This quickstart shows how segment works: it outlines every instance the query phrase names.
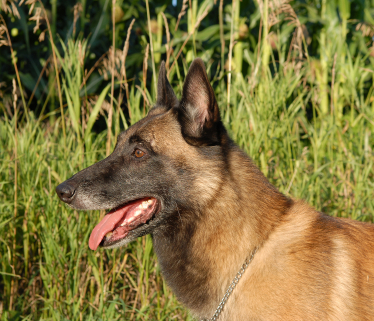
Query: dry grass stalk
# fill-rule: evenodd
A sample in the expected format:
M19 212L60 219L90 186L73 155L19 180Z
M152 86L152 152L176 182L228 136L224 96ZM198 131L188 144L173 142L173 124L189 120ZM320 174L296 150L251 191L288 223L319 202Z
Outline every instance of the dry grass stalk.
M374 27L371 25L364 22L361 22L356 25L356 31L361 31L362 35L368 37L373 37L374 35Z
M126 93L127 105L129 116L131 119L131 110L129 92L127 76L126 71L126 58L128 53L129 47L129 41L131 33L135 20L136 19L133 19L130 24L129 29L128 27L126 39L122 53L121 60L121 76L120 81L122 85L122 80L125 80L124 81L124 85ZM121 84L120 91L120 95L122 91L122 86ZM119 106L121 105L119 102ZM122 78L123 75L123 79Z
M302 66L302 62L304 54L303 53L302 45L303 43L302 28L297 27L294 32L292 37L286 62L285 63L285 69L284 67L285 72L289 69L294 70L298 74ZM296 56L293 54L296 53Z
M197 21L190 33L187 36L178 53L174 60L174 61L168 72L168 75L173 68L177 61L184 48L192 35L193 35L195 31L198 27L203 19L206 17L209 12L211 8L211 6L208 6L197 20Z
M9 13L14 15L15 16L19 19L20 19L20 15L16 5L15 1L11 0L1 0L1 8L5 13ZM22 3L18 4L21 5L21 4Z
M148 65L149 47L149 44L147 44L143 61L143 89L145 94L146 88L147 75ZM146 96L147 95L143 94L144 101L143 108L143 116L145 116L146 104Z
M290 4L290 0L273 0L269 2L268 25L269 30L273 26L280 22L281 22L280 15L285 15L284 20L289 21L289 25L294 25L296 29L295 30L291 42L284 70L286 71L291 68L297 72L299 72L302 66L302 61L305 55L308 58L307 50L303 50L303 43L306 49L306 43L304 33L307 32L304 25L303 27L300 22L294 10ZM263 0L257 0L261 13L264 9L264 5ZM268 42L273 35L274 34L269 33L267 39ZM294 54L296 52L297 60Z
M45 35L47 31L48 30L45 30L41 32L38 39L40 41L38 42L43 42L45 39Z
M294 55L289 67L299 73L302 66L302 62L305 56L310 64L309 57L307 49L307 44L310 44L311 39L308 35L308 32L305 26L301 24L299 19L297 15L290 4L288 2L279 7L279 14L285 12L286 16L285 20L290 20L289 25L294 25L296 29L294 32L293 38L291 42L287 59L285 66L285 71L287 70L290 59L292 53L295 52L298 57L296 61ZM304 38L307 37L307 40Z
M223 19L223 0L220 0L219 9L219 15L220 33L221 51L221 57L222 71L223 69L224 60L225 44L224 34Z
M167 57L166 60L166 68L167 72L169 70L169 66L170 56L172 48L172 45L170 41L170 34L169 27L166 16L165 15L162 11L161 13L164 21L166 31L167 43L165 44Z
M181 11L178 16L178 19L175 27L175 31L177 31L181 18L184 16L188 7L188 0L183 0Z
M188 0L189 4L190 12L191 27L195 26L194 25L194 13L193 15L194 8L192 6L192 0ZM187 18L188 20L188 17Z
M78 56L79 62L82 68L84 66L85 52L85 51L82 46L82 42L80 39L78 42Z
M17 166L18 156L18 151L17 128L17 123L18 119L17 110L17 101L18 99L16 89L16 82L14 78L12 79L13 89L13 98L14 118L15 122L14 135L15 142L14 151L14 217L13 222L16 222L18 206L18 193L17 195L18 187L18 170ZM13 310L12 309L14 297L17 292L17 285L16 281L13 277L11 281L10 297L9 306L9 310ZM13 247L12 264L13 274L16 274L15 268L16 264L16 259L15 255L16 251L16 226L14 225L13 233L14 237L13 242Z
M250 76L248 79L248 83L250 87L251 93L252 94L253 94L253 90L255 87L257 83L257 78L256 78L259 71L261 61L260 60L261 45L262 27L262 18L260 19L259 32L258 38L257 55L256 64L254 68L252 68L252 71Z
M110 108L110 103L106 100L104 99L100 110L100 114L101 116L105 116L105 114L104 112L108 113ZM98 97L99 96L94 96L94 97L89 99L90 103L90 104L95 105L97 103ZM105 212L104 213L105 215Z
M3 46L10 46L11 43L9 42L7 38L4 37L4 34L7 34L7 30L6 25L1 24L0 27L0 47Z
M95 69L98 68L98 67L103 59L104 59L107 54L107 52L106 52L96 61L94 65L90 70L89 72L85 71L85 76L82 83L80 87L81 90L82 88L87 81L90 76ZM101 74L103 73L100 73L100 69L99 68L99 73Z
M143 113L145 116L145 108L146 104L148 106L150 106L149 100L147 98L145 90L143 89L138 85L134 86L140 91L143 97L144 101L144 109Z
M148 24L148 30L149 36L150 42L149 40L150 46L151 55L152 61L152 71L153 75L154 89L156 97L157 99L157 88L156 73L154 55L153 46L153 42L151 28L150 14L149 7L149 2L150 1L146 0L147 22Z
M234 21L235 7L236 1L233 1L232 3L231 22L230 39L229 50L229 58L228 75L227 94L227 107L229 111L230 103L230 95L231 83L232 59L232 52L234 44L233 42L234 40Z
M79 2L76 4L75 4L73 9L74 11L73 29L73 37L75 37L76 31L76 23L79 17L79 14L82 12L83 8L81 3Z
M102 61L100 66L98 70L99 74L103 76L105 80L108 80L110 75L114 74L116 78L120 79L122 71L122 65L123 51L117 48L113 54L113 47L110 47L108 51L104 57L102 57Z
M291 15L294 14L294 11L290 4L289 5L290 0L274 0L269 2L269 7L270 11L269 16L269 29L274 25L280 22L279 15L283 13L287 15Z
M111 90L110 105L110 109L108 115L108 132L107 136L106 153L107 157L110 153L111 142L112 128L113 107L114 89L114 73L112 73L111 78ZM112 70L114 70L115 64L115 58L114 60L115 54L115 10L116 0L112 0L112 38L113 36L112 43Z
M269 8L268 17L268 25L269 29L280 21L278 16L282 13L286 13L286 14L294 10L292 8L289 4L290 0L270 0L269 3L268 10ZM262 17L263 16L264 4L263 0L257 0Z
M28 102L27 107L29 106L35 94L37 88L41 80L43 75L46 71L51 59L52 59L52 56L49 56L47 60L44 65L42 70L35 85L32 93Z
M41 7L37 7L36 9L35 7L35 11L33 16L28 19L31 21L35 21L35 25L33 29L33 32L36 33L36 31L40 29L40 22L45 19L43 15L43 12ZM30 13L31 9L30 8L29 14L33 13L31 11ZM27 5L27 2L26 3Z

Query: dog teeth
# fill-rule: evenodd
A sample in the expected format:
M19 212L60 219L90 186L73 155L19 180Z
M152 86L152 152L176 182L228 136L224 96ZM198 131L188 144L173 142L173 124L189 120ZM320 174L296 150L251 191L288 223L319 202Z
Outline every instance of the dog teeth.
M141 202L143 203L139 205L139 208L143 209L147 209L150 205L151 204L155 201L151 199L148 199L148 200Z
M112 236L113 232L109 232L104 236L108 239Z
M135 219L135 216L131 217L127 219L125 219L125 221L119 226L124 226L128 224Z
M137 207L140 209L146 209L150 207L150 205L155 201L151 199L149 199L144 201Z
M139 207L143 209L146 209L148 205L148 202L147 201L143 201L141 205Z
M143 212L141 210L137 210L134 214L134 216L137 216L141 214Z

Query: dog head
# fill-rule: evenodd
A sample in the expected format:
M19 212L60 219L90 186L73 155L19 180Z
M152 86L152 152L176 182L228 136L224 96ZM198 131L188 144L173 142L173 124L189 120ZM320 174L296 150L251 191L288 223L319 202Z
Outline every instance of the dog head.
M106 248L112 248L124 245L142 235L155 233L160 229L173 223L176 218L183 220L183 213L187 212L199 214L199 209L205 206L214 196L220 185L220 177L224 168L223 140L228 139L221 121L216 99L201 59L196 59L191 66L184 83L182 99L178 101L167 79L164 62L161 65L158 82L158 97L155 105L144 118L119 135L113 153L103 160L79 172L69 179L57 186L56 191L60 199L76 209L83 210L110 210L92 232L89 243L90 248L95 250L99 245Z

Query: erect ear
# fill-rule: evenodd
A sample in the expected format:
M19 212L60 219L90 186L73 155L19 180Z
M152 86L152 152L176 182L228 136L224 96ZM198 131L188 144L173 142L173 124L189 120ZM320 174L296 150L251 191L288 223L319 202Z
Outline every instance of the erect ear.
M168 108L169 109L178 105L179 102L167 78L167 76L165 66L165 62L163 61L162 60L159 72L158 80L157 95L157 105L164 106Z
M180 107L182 110L180 119L184 135L192 138L217 141L218 139L218 132L220 121L220 114L212 86L210 84L203 61L199 58L197 58L192 63L187 74L183 88L183 93Z

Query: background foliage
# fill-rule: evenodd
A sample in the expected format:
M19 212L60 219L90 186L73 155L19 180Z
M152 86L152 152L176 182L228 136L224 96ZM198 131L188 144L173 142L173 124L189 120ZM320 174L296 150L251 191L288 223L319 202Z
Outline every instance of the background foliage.
M170 81L180 98L184 77L192 60L199 56L205 61L225 123L234 139L256 162L269 179L284 193L305 199L318 209L332 215L373 222L374 104L373 82L374 72L374 0L312 0L298 1L276 0L208 0L160 1L84 0L80 1L2 0L0 12L0 295L0 319L5 320L129 320L192 320L191 316L181 307L161 278L150 237L145 237L122 249L92 252L87 247L89 234L104 212L75 212L59 202L53 188L77 171L105 157L112 149L119 132L143 117L156 99L155 83L160 62L166 60Z

